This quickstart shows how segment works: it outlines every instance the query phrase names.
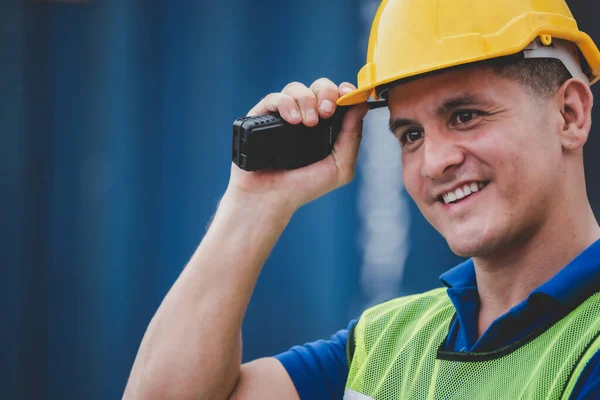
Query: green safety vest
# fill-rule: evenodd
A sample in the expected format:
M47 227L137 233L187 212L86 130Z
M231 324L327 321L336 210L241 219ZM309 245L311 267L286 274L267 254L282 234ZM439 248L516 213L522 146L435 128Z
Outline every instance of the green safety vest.
M600 347L600 292L591 296L576 308L563 313L561 317L514 343L493 351L472 353L446 351L443 346L456 311L443 288L421 294L392 300L365 311L351 333L347 347L348 362L350 366L344 400L451 399L499 399L506 400L529 399L568 399L584 367Z

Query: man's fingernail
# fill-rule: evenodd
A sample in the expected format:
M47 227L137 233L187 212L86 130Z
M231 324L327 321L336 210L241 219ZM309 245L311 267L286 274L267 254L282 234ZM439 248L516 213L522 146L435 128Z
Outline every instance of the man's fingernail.
M333 112L334 106L332 102L328 100L323 100L320 105L320 109L324 112L329 113Z
M306 119L311 121L315 121L319 119L318 118L316 111L313 109L311 108L306 111Z
M348 87L345 87L341 89L340 92L343 95L345 95L351 92L352 90L352 89Z
M290 111L290 115L292 119L298 119L300 118L300 114L298 110L294 108Z

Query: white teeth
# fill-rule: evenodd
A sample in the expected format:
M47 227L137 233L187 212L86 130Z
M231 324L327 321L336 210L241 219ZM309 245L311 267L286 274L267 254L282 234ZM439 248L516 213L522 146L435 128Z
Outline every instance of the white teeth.
M469 184L466 184L461 188L455 190L442 195L442 198L445 204L449 204L450 203L464 198L483 189L487 185L482 182L477 183L473 182Z

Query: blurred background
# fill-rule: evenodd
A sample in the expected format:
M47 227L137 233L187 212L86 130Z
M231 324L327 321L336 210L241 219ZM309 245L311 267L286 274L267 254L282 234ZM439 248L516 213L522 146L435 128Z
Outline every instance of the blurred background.
M365 56L367 35L378 0L245 1L241 0L195 1L103 0L61 2L1 0L0 5L0 231L2 278L0 282L1 340L0 399L120 399L141 338L153 314L200 241L229 180L231 124L268 93L281 90L290 80L308 84L320 77L353 82ZM368 116L356 180L351 184L304 207L295 216L273 252L258 283L244 325L244 361L285 351L290 346L330 336L374 302L439 286L438 275L461 261L448 250L442 238L425 222L403 189L398 146L387 130L387 110L377 110ZM600 210L599 164L600 141L595 128L585 152L590 195L595 211ZM584 30L600 41L597 1L571 0L569 4Z

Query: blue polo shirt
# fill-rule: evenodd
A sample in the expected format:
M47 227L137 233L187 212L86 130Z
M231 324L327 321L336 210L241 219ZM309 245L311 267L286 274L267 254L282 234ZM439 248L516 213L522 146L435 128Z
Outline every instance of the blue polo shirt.
M552 278L537 288L522 302L494 321L481 337L477 339L477 321L479 302L473 260L468 260L440 276L440 280L448 289L448 295L456 309L457 317L450 327L446 347L454 351L486 351L503 347L516 341L558 316L566 310L572 309L596 292L600 291L600 239L584 251ZM288 351L276 356L286 369L302 399L342 399L348 372L348 367L345 350L349 331L358 321L353 319L347 329L338 332L329 339L294 347ZM570 399L583 400L600 399L600 352L590 360L582 373Z

